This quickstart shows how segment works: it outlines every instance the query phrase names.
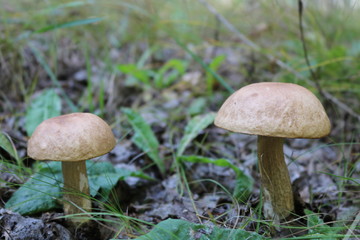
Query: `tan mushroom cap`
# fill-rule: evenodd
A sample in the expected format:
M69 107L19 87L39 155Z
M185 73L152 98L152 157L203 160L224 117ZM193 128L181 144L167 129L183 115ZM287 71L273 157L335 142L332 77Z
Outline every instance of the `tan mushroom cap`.
M90 113L72 113L48 119L42 122L35 130L28 142L28 155L34 159L39 160L73 161L78 161L90 159L107 153L113 149L116 143L114 136L109 125L99 117Z
M295 138L320 138L329 134L331 126L326 113L321 103L313 93L301 86L289 83L267 82L251 84L240 89L234 93L224 102L215 119L215 125L222 128L235 132L257 135L278 137Z

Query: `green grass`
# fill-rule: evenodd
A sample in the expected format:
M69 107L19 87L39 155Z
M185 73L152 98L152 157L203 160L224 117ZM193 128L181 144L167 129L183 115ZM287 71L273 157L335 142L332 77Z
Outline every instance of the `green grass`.
M324 1L306 2L304 14L304 31L311 67L306 65L299 33L296 1L274 1L264 0L253 3L244 0L220 1L208 1L239 31L259 47L253 48L240 40L198 1L168 1L164 0L132 1L107 0L103 1L38 1L32 0L10 1L0 0L0 112L15 117L14 131L20 131L24 109L28 108L41 90L54 89L61 98L62 112L85 111L93 112L109 120L117 134L124 136L134 136L129 123L120 110L124 106L139 112L151 108L155 109L173 95L180 99L178 107L171 110L165 122L165 133L171 136L166 141L156 140L155 149L146 149L144 145L138 144L138 148L148 154L153 152L154 160L145 168L151 168L155 164L164 178L173 173L180 175L182 190L192 196L191 189L194 182L187 182L184 167L176 160L187 151L191 154L210 156L214 155L236 160L236 156L222 156L213 145L210 133L200 140L196 139L202 128L184 144L180 144L186 124L194 117L215 110L230 93L244 85L259 81L277 81L298 83L310 89L321 98L331 116L336 133L327 140L336 143L332 147L342 155L339 162L334 162L340 171L335 175L326 171L320 174L329 174L338 185L338 199L332 200L331 204L339 205L348 194L358 196L352 189L359 189L359 181L356 167L359 163L360 124L333 104L329 104L309 82L295 76L268 59L265 55L270 55L284 62L305 78L310 78L309 68L316 72L321 86L360 115L360 29L358 25L360 18L358 5L341 6L346 0L333 4ZM112 216L117 220L105 220L99 217L99 221L109 221L120 225L119 232L123 230L133 236L146 232L147 223L135 218L129 218L116 207L107 203L106 211L96 214ZM302 239L321 239L344 238L352 223L338 221L330 228L323 223L298 227L303 230L325 231L329 236L302 235ZM15 160L17 166L28 170L23 175L29 174L29 169L23 167L23 161L14 150L16 143L9 141L7 135L1 135L0 144ZM273 225L261 219L261 207L244 223L256 222L256 231L268 234ZM76 64L86 71L86 81L79 83L72 79L72 74L65 72ZM184 81L185 77L198 72L201 81L193 83ZM168 147L173 156L163 156L157 151ZM82 91L73 94L73 87L67 85L65 81L70 81ZM196 103L181 97L189 91L192 99L199 99ZM221 183L213 182L222 189ZM133 90L135 97L128 94ZM191 111L185 106L192 106Z

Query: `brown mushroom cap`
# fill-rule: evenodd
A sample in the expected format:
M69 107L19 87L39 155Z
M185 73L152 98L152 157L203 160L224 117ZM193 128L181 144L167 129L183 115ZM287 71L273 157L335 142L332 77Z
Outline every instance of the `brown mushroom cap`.
M78 161L90 159L104 154L112 150L116 143L114 136L108 124L96 115L89 113L73 113L48 119L42 122L35 130L28 142L28 155L34 159L39 160L72 161Z
M301 86L289 83L267 82L257 83L246 86L233 93L223 104L218 113L215 120L215 125L222 128L235 132L257 135L278 137L295 138L320 138L329 134L330 130L330 122L324 109L321 103L312 92Z

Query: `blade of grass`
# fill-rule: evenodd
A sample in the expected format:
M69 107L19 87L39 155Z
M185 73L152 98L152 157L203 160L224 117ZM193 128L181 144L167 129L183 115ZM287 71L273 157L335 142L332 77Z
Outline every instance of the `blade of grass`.
M192 51L183 43L180 40L176 39L175 38L176 43L185 51L197 62L204 68L206 72L211 74L229 93L233 93L234 91L234 89L219 75L210 68L201 58Z
M47 8L41 11L40 14L53 14L53 12L63 9L68 8L79 7L90 4L92 3L89 1L72 1L74 2L65 3L58 5Z
M206 157L199 156L193 155L189 155L191 156L181 156L176 159L181 162L182 162L203 163L213 164L222 167L226 167L230 168L235 172L236 176L236 181L234 189L234 194L233 194L236 199L242 202L246 202L252 191L253 185L253 180L252 178L248 176L236 166L230 162L226 159L221 158L219 159L214 159Z
M16 160L17 164L19 167L23 167L23 166L22 162L18 155L15 145L11 138L7 133L3 132L0 131L0 148L2 148L10 155Z
M94 93L92 78L92 66L90 62L89 51L89 50L85 45L84 49L85 61L87 77L87 86L86 90L87 92L86 96L88 107L92 113L93 111L94 113L95 107L93 103L94 96L93 91Z
M72 102L70 98L69 98L59 82L56 76L47 63L38 49L33 46L30 45L30 48L34 55L36 59L44 69L49 76L54 85L60 90L61 94L64 98L65 101L73 112L77 112L78 110L77 106Z
M44 33L49 31L53 31L59 29L67 28L84 25L98 22L102 20L104 18L92 18L88 19L84 19L67 22L63 23L50 25L39 29L33 32L36 33Z

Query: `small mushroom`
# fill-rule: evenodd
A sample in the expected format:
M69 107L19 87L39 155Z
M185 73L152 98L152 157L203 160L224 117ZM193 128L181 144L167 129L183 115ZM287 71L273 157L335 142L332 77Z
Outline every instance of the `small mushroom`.
M107 153L113 149L116 143L114 136L108 124L96 115L89 113L72 113L48 119L42 122L35 130L28 142L27 152L30 157L37 160L50 160L62 162L62 170L64 181L64 211L65 215L87 212L91 210L91 202L89 198L89 187L87 174L85 160L100 156ZM69 220L76 225L86 221L83 220Z
M258 157L262 186L264 197L264 215L266 219L272 219L277 223L289 216L294 209L294 202L292 188L287 166L284 160L283 147L284 138L322 138L330 133L330 122L322 105L315 95L305 88L296 84L271 82L257 83L251 84L240 89L231 95L223 104L217 114L215 121L216 126L235 132L258 135Z

